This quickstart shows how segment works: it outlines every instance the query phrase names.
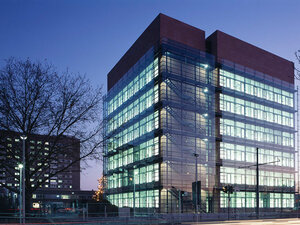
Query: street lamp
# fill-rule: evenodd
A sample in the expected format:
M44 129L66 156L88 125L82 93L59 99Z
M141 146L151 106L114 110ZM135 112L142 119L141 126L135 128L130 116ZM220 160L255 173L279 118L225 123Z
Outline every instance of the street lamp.
M196 205L195 210L197 214L198 212L198 161L199 153L198 155L195 151L194 155L195 159L195 174L196 186L195 184L196 188Z
M130 179L129 180L133 182L133 215L135 218L135 194L136 190L135 183L135 173L134 168L135 170L136 166L135 164L133 167L133 176L128 178ZM124 172L127 171L128 173L128 169L121 169L119 170ZM129 174L128 175L129 177Z
M22 206L23 220L24 225L25 223L25 170L26 166L25 161L25 142L27 138L27 136L25 135L21 135L20 137L23 143L22 154L22 162L23 166L22 171L22 196L23 202Z
M132 180L133 184L133 215L135 218L135 194L136 190L135 183L135 173L134 169L136 168L136 164L133 168L133 176L129 178L131 182Z
M133 215L135 218L135 182L134 175L133 173L133 177L128 178L131 179L129 180L133 182L133 188L134 186L133 195Z
M21 212L22 204L22 172L23 164L19 164L18 166L19 170L19 177L20 175L19 184L19 222L21 225L22 221L22 210Z

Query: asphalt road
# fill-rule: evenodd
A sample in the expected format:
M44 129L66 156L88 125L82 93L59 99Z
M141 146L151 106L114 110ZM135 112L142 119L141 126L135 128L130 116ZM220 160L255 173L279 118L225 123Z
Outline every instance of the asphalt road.
M189 222L183 223L181 224L190 225L233 225L274 225L300 225L300 219L298 218L291 218L287 219L271 219L253 220L241 220L227 221L223 221L205 222Z

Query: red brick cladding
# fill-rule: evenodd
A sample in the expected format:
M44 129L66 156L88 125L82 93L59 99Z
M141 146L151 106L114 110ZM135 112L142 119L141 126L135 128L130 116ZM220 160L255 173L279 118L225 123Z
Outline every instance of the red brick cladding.
M205 52L205 32L199 29L174 19L167 16L163 14L159 14L154 20L135 42L123 56L110 72L108 73L107 78L107 88L109 91L125 73L153 46L158 43L163 38L167 38L181 43L200 50Z
M218 61L221 59L229 60L230 61L244 66L280 79L293 84L294 82L294 64L291 62L257 47L236 38L217 30L207 38L207 46L208 52L216 56Z

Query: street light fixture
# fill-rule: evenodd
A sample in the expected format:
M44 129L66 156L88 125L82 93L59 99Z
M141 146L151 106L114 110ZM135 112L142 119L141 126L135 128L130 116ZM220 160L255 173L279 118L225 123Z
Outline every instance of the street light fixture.
M196 152L193 154L195 158L195 172L196 188L196 205L195 210L197 214L198 212L198 160L199 154L197 154Z
M133 215L135 218L135 194L136 190L135 183L135 173L134 169L138 168L137 167L135 164L133 167L133 176L128 178L130 179L129 180L133 182ZM123 172L127 171L128 173L128 169L120 169L120 171L125 171Z
M134 187L133 194L133 215L135 218L135 194L136 190L135 181L135 170L134 169L138 168L136 167L138 166L134 165L133 170L133 177L130 177L130 180L133 181L133 189Z
M21 211L22 207L22 172L23 164L19 164L18 166L19 170L19 177L20 175L19 184L19 222L21 225L22 221L22 209Z
M23 220L23 224L25 224L25 170L26 166L25 161L25 142L27 138L27 136L25 135L21 135L20 137L23 143L22 154L22 166L23 164L22 171L22 201L23 199L22 204L22 208Z
M133 215L135 218L135 182L134 175L133 173L133 177L128 178L131 179L129 180L133 182L133 188L134 186L133 195Z

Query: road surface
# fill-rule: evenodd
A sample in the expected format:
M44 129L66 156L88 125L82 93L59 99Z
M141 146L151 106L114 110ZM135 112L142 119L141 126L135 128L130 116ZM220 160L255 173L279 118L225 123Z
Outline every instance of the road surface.
M288 219L270 219L252 220L242 220L224 221L205 222L184 222L181 224L188 225L300 225L300 219L298 218L290 218Z

